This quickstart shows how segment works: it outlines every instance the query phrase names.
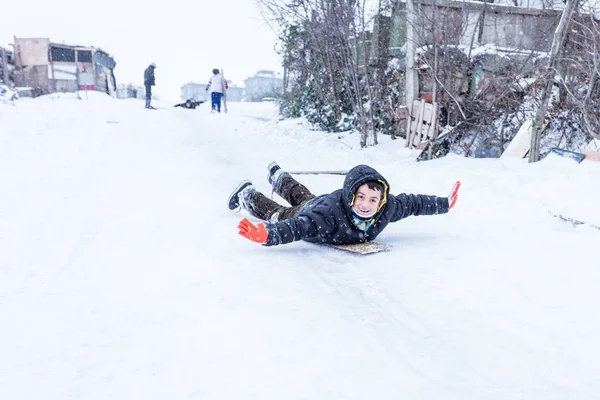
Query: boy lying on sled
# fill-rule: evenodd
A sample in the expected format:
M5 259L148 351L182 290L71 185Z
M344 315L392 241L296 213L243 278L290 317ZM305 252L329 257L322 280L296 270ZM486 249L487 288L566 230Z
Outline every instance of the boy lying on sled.
M267 222L255 225L245 218L238 224L239 234L248 239L267 246L285 244L300 240L318 243L341 245L361 243L374 240L390 222L395 222L410 216L446 214L456 203L460 182L456 182L449 196L445 197L411 194L390 195L390 188L386 179L374 169L366 165L359 165L351 169L347 174L342 188L328 194L316 196L273 161L268 168L268 180L276 193L288 202L291 206L283 206L257 191L249 180L242 181L229 197L229 209L237 213L243 208L253 216Z

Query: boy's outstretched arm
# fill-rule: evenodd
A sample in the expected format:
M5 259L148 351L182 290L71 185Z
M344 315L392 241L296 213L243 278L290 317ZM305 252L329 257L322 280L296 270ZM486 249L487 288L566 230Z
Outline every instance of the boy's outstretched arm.
M423 195L407 194L401 194L393 198L397 203L397 207L396 212L391 221L391 223L410 216L431 215L443 214L449 212L450 209L454 207L458 198L458 191L461 185L458 180L453 187L448 197L443 197Z
M266 224L266 226L262 223L255 225L245 218L239 222L238 226L239 234L250 240L257 242L266 246L270 246L289 243L309 237L315 236L317 232L316 224L312 220L306 216L300 216L279 222Z

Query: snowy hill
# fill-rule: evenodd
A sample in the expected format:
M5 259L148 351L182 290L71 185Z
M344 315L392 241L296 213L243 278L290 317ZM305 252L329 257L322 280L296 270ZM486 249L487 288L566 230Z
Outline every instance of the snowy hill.
M144 110L142 100L114 100L96 92L86 102L72 95L52 95L0 105L0 318L0 399L456 399L600 399L600 331L597 248L600 237L599 187L600 163L577 162L552 155L532 166L519 159L468 159L455 156L419 163L402 142L383 137L381 145L361 151L357 135L316 133L297 121L279 121L273 103L231 103L228 114L210 114L206 103L191 111L165 104L157 111ZM390 225L378 238L394 247L394 251L361 258L303 242L267 248L241 238L235 227L244 214L231 214L225 199L241 179L252 179L258 189L270 194L265 167L274 159L287 170L341 170L366 162L387 177L393 193L447 194L456 180L463 181L457 206L447 215L410 218ZM341 187L343 176L305 175L297 177L318 195ZM553 215L587 222L575 226Z

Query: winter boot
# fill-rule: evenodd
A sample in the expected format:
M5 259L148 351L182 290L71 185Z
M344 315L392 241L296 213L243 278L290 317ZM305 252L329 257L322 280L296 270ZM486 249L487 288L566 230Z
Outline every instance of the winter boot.
M269 184L271 184L272 185L274 180L273 178L277 171L281 170L281 167L274 161L267 167L268 171L267 179L268 179Z
M285 200L293 207L304 204L309 200L315 197L306 187L294 179L289 172L283 170L276 162L272 162L268 167L268 173L267 178L272 187L273 192L280 196Z
M239 184L229 197L228 202L228 206L231 211L236 213L240 211L242 206L241 198L242 194L245 189L253 188L252 182L248 180L244 180Z

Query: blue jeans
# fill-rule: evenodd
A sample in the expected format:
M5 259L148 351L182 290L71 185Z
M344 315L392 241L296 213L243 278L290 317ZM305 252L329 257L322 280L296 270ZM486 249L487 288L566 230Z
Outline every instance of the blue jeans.
M145 84L146 95L145 100L146 98L146 107L149 107L151 103L151 87L153 87L149 84Z
M216 110L220 113L221 105L221 99L223 95L223 93L217 92L212 92L211 95L211 102L212 110Z

